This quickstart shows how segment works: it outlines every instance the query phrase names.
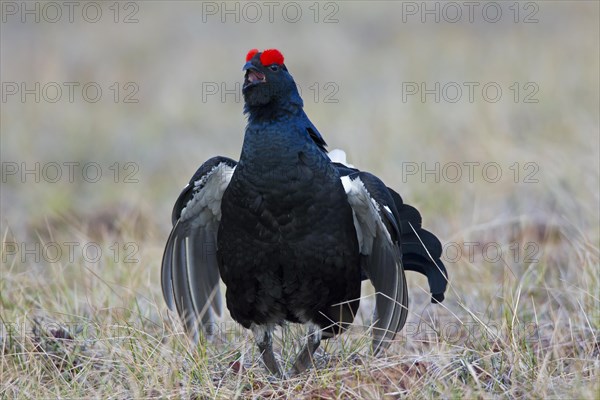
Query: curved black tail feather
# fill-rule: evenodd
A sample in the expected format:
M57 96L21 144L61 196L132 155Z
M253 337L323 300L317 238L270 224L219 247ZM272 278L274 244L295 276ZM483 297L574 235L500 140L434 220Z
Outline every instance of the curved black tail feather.
M401 196L392 189L388 188L394 201L399 217L399 226L401 237L401 243L404 269L419 272L427 277L430 288L432 299L432 303L442 302L447 285L447 271L441 259L442 251L442 246L439 240L435 235L421 227L422 221L422 217L417 209L403 202Z

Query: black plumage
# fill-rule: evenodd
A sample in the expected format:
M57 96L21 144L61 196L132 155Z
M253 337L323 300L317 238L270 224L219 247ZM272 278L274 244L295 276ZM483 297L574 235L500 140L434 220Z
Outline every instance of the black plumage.
M340 333L352 322L359 306L361 280L370 279L377 292L373 331L375 352L386 347L406 321L408 302L404 268L427 275L434 301L442 301L446 286L446 270L440 261L441 245L436 237L422 228L420 212L403 202L401 197L373 175L331 160L326 150L326 143L306 115L294 81L277 50L254 51L248 53L243 93L248 121L239 162L223 157L211 158L199 168L177 200L172 213L173 228L163 256L162 277L163 294L169 307L177 309L188 332L197 340L201 329L211 335L214 313L220 313L219 277L225 282L227 307L233 319L253 331L267 367L273 374L282 374L272 352L272 333L275 326L286 321L307 324L309 333L307 342L294 363L293 373L301 372L310 364L312 355L320 341Z

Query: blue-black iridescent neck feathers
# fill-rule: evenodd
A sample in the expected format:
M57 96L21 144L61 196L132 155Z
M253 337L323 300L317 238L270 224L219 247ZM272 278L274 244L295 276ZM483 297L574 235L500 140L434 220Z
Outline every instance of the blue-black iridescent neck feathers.
M303 110L303 102L295 82L284 63L284 58L278 50L272 49L264 50L263 52L253 49L248 53L244 67L245 75L242 92L244 97L244 113L248 116L248 125L294 120L295 123L303 125L311 138L320 149L325 151L326 143L316 128L309 119Z

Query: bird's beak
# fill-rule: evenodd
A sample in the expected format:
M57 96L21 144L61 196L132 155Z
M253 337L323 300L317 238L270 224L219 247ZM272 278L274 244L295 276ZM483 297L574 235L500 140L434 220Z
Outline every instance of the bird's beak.
M259 71L258 67L257 67L249 61L244 65L243 70L246 71L245 76L244 82L243 89L245 89L256 84L265 83L266 79L265 75Z
M257 67L253 65L251 61L249 61L244 65L242 70L245 71L251 69L257 70Z

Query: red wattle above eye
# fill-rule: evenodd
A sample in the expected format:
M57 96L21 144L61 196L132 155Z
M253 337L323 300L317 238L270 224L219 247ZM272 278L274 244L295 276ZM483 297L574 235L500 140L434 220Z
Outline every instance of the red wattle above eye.
M258 49L250 49L246 56L246 62L250 61L254 56L255 55L259 52Z
M284 58L283 56L278 50L274 49L268 49L263 51L260 57L261 65L266 66L274 64L282 65L284 62Z

